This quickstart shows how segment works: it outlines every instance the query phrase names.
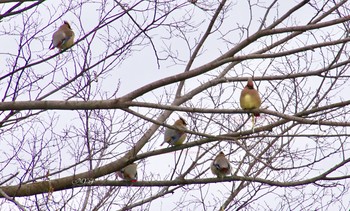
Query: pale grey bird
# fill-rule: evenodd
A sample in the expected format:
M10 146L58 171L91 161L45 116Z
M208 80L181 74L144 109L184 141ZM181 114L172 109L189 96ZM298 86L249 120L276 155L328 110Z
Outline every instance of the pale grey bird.
M66 21L64 21L63 25L61 25L57 31L52 35L52 42L50 46L50 50L57 48L61 51L72 46L74 43L74 39L75 35L71 28L69 23Z
M169 143L167 144L177 146L182 144L186 138L187 136L185 132L183 131L187 129L186 126L187 125L186 121L182 118L180 117L173 125L176 129L166 128L164 135L164 141L161 145L165 144L163 143Z
M212 173L218 177L218 178L222 178L230 174L232 170L231 167L230 163L226 157L225 156L223 152L220 152L215 158L211 164L210 168L211 168Z
M137 164L135 163L133 163L123 168L119 171L116 172L117 176L121 178L126 181L135 182L137 182Z

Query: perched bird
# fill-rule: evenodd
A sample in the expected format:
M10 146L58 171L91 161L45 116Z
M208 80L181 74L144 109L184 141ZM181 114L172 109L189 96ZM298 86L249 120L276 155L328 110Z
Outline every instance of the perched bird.
M242 109L247 110L256 109L260 108L261 104L261 99L259 94L257 90L254 89L254 85L252 80L253 79L249 78L247 84L242 91L240 97L240 105ZM256 116L260 116L260 113L255 113L252 115Z
M119 171L116 172L117 176L121 178L126 181L135 182L137 182L137 164L135 163L133 163L123 168Z
M242 109L247 110L256 109L260 108L261 104L261 99L259 94L257 90L254 89L254 86L252 78L249 78L247 84L242 91L240 97L240 105ZM260 116L260 113L256 112L258 113L253 113L252 118L252 126L254 132L255 118L256 117Z
M176 129L166 128L164 135L164 141L161 145L161 147L164 143L168 143L169 145L173 145L177 146L182 144L186 138L187 136L185 132L183 131L187 129L186 126L187 125L186 121L182 118L180 117L173 125Z
M219 179L219 177L222 178L231 173L231 166L228 160L225 156L223 152L220 152L215 158L211 164L210 168L211 168L212 173L216 175Z
M70 47L74 44L74 39L75 35L71 28L69 23L66 21L64 21L63 25L61 25L57 31L52 35L52 42L50 46L50 50L57 48L61 51Z

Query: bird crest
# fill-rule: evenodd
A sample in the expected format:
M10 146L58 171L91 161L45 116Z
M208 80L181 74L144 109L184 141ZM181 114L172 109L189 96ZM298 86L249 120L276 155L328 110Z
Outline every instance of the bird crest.
M254 84L252 78L249 78L246 86L250 89L254 89Z
M63 23L67 25L70 30L71 28L71 27L69 23L67 22L69 21L63 21L65 22Z
M182 121L183 125L187 125L186 121L181 117L178 118Z

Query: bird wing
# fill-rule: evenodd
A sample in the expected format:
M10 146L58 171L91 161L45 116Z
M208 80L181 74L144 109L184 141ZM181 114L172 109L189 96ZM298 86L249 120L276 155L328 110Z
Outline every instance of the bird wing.
M184 132L179 131L168 128L167 128L164 135L164 141L169 143L170 142L174 141L175 140L179 139Z
M68 29L64 31L65 35L65 37L63 41L62 40L62 45L63 45L69 41L69 40L73 38L74 40L74 32L70 29Z
M52 42L51 47L52 45L51 49L55 48L56 47L60 47L65 40L66 38L66 34L61 30L59 30L55 32L52 37Z
M125 179L136 182L137 180L137 168L136 164L132 164L128 165L126 168L125 166L124 173Z
M223 170L230 169L230 165L228 161L227 162L226 158L219 158L214 162L214 166L219 170Z
M184 132L179 131L175 131L175 132L171 137L170 143L173 144L175 144L182 136L183 134L184 136Z
M53 48L62 46L74 36L74 32L70 30L62 31L64 30L59 30L54 33L52 37L52 42L51 46L53 46L49 49L53 49Z
M165 142L169 143L171 140L174 133L172 129L166 128L164 135L164 142Z

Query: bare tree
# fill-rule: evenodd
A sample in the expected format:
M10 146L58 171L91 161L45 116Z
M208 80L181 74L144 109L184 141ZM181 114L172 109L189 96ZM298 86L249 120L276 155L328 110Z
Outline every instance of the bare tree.
M66 1L58 2L36 1L0 1L1 38L0 77L0 134L0 192L2 209L35 210L283 210L349 210L349 167L350 157L349 132L350 120L349 77L349 4L345 1L248 1L96 1ZM252 128L251 111L241 110L239 103L239 95L249 77L253 78L262 100L262 107L253 111L262 113ZM52 34L64 20L68 21L76 35L75 45L61 52L48 50ZM187 141L179 146L162 147L164 129L180 116L188 122ZM233 168L232 175L217 179L210 171L210 164L220 150L225 153ZM133 162L138 163L138 181L134 183L118 179L114 173Z

